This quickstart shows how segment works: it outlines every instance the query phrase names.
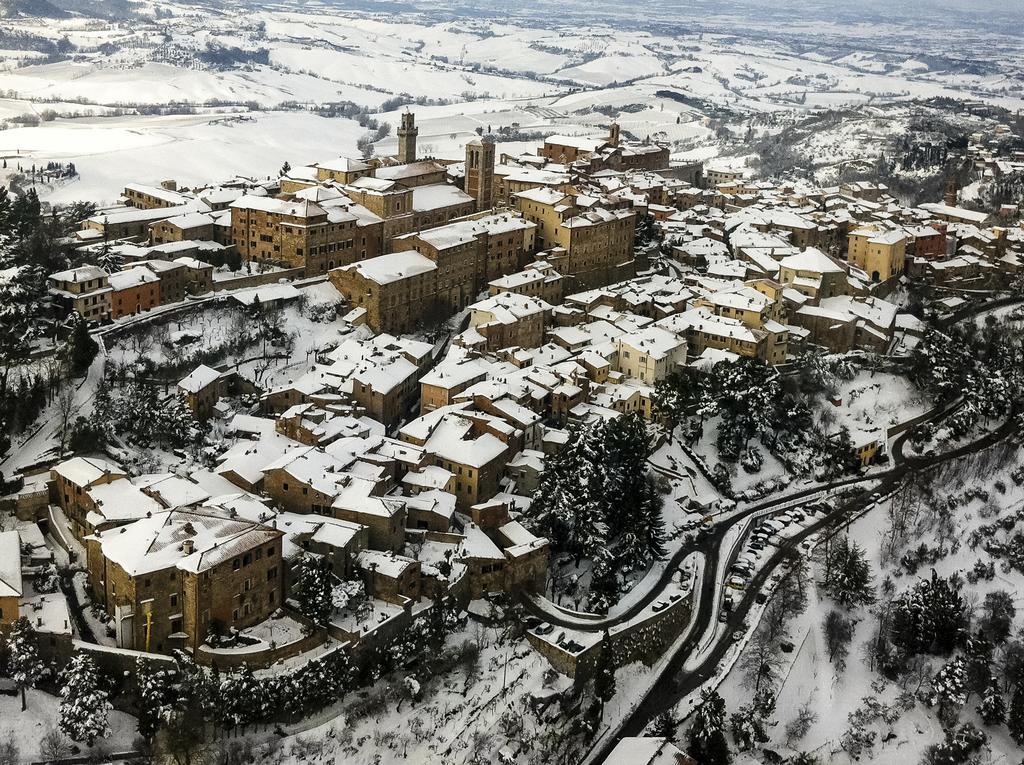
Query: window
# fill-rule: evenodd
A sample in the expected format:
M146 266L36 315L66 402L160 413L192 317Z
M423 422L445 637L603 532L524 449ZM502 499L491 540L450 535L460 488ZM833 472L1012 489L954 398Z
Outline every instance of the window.
M234 609L232 613L232 619L233 621L237 621L239 617L239 613L238 609Z
M249 578L244 581L244 591L246 592L251 591L252 587L253 579Z
M170 597L170 606L172 607L176 607L178 603L178 595L173 593Z
M243 557L243 565L246 566L250 565L252 561L252 553L246 553Z
M276 566L269 569L266 574L266 578L268 582L271 581L277 577L277 568Z
M268 602L271 606L275 603L276 599L276 593L275 591L271 591L268 595Z
M148 589L151 585L151 579L147 577L144 581L144 587Z
M275 548L273 547L268 547L267 550L267 555L268 557L272 557L275 553Z
M238 571L241 565L240 559L236 558L232 561L232 566L233 570Z

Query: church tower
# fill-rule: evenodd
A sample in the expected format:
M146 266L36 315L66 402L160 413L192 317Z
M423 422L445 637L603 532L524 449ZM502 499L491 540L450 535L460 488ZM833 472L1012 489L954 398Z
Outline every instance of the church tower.
M957 179L955 175L948 180L946 187L944 198L944 204L950 207L957 207L958 199L959 192Z
M493 188L495 157L495 144L487 138L482 139L478 138L466 144L465 172L465 192L475 198L477 211L484 211L493 208Z
M418 130L415 126L415 121L414 114L410 112L404 112L401 117L401 124L397 132L398 142L398 151L397 158L400 164L408 164L416 161L416 145Z
M617 122L613 121L610 126L610 132L608 140L608 144L612 147L618 147L620 143L620 127Z

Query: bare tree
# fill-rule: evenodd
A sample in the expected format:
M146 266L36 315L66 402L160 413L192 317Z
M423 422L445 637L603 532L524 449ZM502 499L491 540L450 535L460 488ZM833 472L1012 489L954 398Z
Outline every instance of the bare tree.
M59 450L62 454L67 443L71 427L72 417L76 410L75 401L75 388L67 381L59 392L56 402L58 417L58 430L60 439L59 446Z
M775 646L763 629L755 633L745 651L739 668L743 674L743 686L753 690L755 695L760 691L762 687L769 686L778 678L781 662L776 653Z
M786 744L787 748L793 748L793 744L798 740L803 738L809 731L812 725L817 721L818 717L817 713L811 710L810 700L800 707L795 718L787 724L785 728Z
M40 753L44 760L58 760L68 756L70 752L70 747L67 739L61 731L54 726L50 726L40 741Z

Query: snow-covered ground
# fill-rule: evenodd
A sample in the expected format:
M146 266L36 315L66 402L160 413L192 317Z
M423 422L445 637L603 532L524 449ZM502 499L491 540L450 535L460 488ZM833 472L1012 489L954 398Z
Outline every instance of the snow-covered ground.
M0 744L8 740L8 736L13 736L13 741L18 748L21 763L42 760L40 747L43 739L56 729L60 699L48 693L30 688L27 692L27 709L22 713L20 697L0 695ZM122 752L132 750L132 744L136 734L136 719L122 712L112 711L108 718L111 735L98 742L91 749L81 746L82 753Z
M735 24L727 32L650 33L637 20L609 27L595 14L588 25L555 19L541 27L507 18L452 19L427 13L393 16L311 6L226 9L213 13L177 3L161 3L162 18L127 21L7 19L13 30L52 45L64 39L76 48L68 59L47 62L41 52L0 50L0 120L43 120L36 127L10 122L0 136L0 156L8 158L8 170L54 161L75 163L81 180L41 190L56 203L78 199L115 200L130 167L133 180L150 183L174 177L184 186L239 174L259 178L274 174L286 158L293 166L356 152L356 140L368 131L351 118L322 118L308 111L344 101L371 112L381 122L397 125L396 97L424 101L414 106L420 121L420 154L457 159L476 128L575 133L601 129L614 117L632 137L667 141L678 158L707 158L737 151L719 141L711 121L726 115L736 124L753 115L806 114L818 110L850 107L865 110L810 134L801 148L812 164L827 174L845 160L875 158L888 139L906 130L912 110L884 111L886 104L933 97L980 98L1013 110L1023 107L1019 43L976 32L948 41L950 55L972 60L982 56L990 74L969 74L918 55L919 33L892 24L889 54L872 50L872 27L830 24L786 31L808 37L799 45L755 24ZM777 132L777 124L750 124L755 136ZM394 151L394 133L378 143L378 154ZM500 146L510 154L525 148L513 143ZM171 116L151 116L173 103Z
M1019 513L1024 504L1024 488L1011 478L1024 462L1019 451L1011 450L1009 460L1004 462L1002 449L997 449L950 464L924 482L923 505L916 529L892 556L885 554L892 500L884 500L849 527L849 536L866 550L876 588L885 577L892 578L897 596L933 568L942 577L959 571L964 578L964 597L969 604L979 605L987 593L1001 589L1012 594L1020 610L1024 573L985 551L981 545L987 538L1006 543L1016 532L1012 529L978 533L980 529ZM792 653L777 653L781 660L775 710L765 746L787 757L799 750L815 753L822 762L845 764L856 761L840 747L840 740L850 724L848 715L865 707L864 699L874 699L896 710L907 698L896 700L905 690L915 690L916 679L902 684L887 681L868 664L866 645L873 637L877 621L871 607L853 610L856 623L846 667L840 670L829 658L823 623L825 615L836 606L815 583L808 588L808 608L787 625L787 638L794 646ZM920 761L927 746L943 741L943 732L935 711L917 700L890 725L880 721L871 726L879 733L870 761L887 765ZM960 721L978 724L990 737L991 762L1015 762L1021 750L1009 739L1005 726L984 727L974 709L979 697L972 695L960 713ZM718 689L732 711L749 700L752 693L738 668L732 671ZM901 554L922 544L942 551L934 562L927 560L914 575L898 562ZM805 735L787 742L785 727L806 704L818 715ZM979 562L996 564L993 578L972 582L965 576ZM925 683L945 662L944 657L928 657L930 667L921 671ZM757 751L736 756L735 762L744 765L763 762L763 755ZM938 510L937 503L952 500L957 503L949 514ZM820 562L810 568L814 583L823 577Z

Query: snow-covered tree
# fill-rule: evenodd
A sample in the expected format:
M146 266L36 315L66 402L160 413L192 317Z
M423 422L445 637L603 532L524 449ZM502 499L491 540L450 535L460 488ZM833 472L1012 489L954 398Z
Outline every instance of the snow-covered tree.
M767 742L769 738L766 732L766 727L763 719L750 704L741 707L730 716L730 728L734 739L740 751L747 751L753 748L758 744Z
M1024 745L1024 687L1018 685L1013 694L1008 714L1006 720L1010 736L1017 744Z
M892 640L908 655L923 653L945 654L949 652L963 640L968 622L966 606L960 593L960 585L951 579L941 578L933 569L931 578L919 580L914 586L893 601Z
M968 692L968 680L967 665L962 657L956 657L945 664L932 679L928 700L929 705L939 705L939 718L948 724L954 722L960 709L966 702Z
M171 690L170 686L171 676L168 671L159 667L155 662L150 662L140 657L136 660L136 680L138 688L138 702L136 708L138 732L143 739L151 744L160 726L163 712L170 699Z
M79 652L73 655L61 674L61 700L59 708L59 725L62 732L74 741L83 742L90 746L99 738L109 735L108 714L112 706L108 700L108 693L103 687L104 683L92 658L87 653Z
M307 555L301 561L297 580L293 590L293 596L298 604L300 612L318 626L327 626L334 611L334 579L329 561L319 556Z
M694 721L690 731L690 741L689 754L702 765L727 765L731 758L727 741L725 736L726 712L725 702L715 689L702 691L702 701L694 716Z
M26 709L26 690L35 686L47 673L47 667L40 657L38 652L36 635L31 623L26 617L20 617L11 626L6 640L8 672L20 692L22 711Z
M366 596L364 583L360 580L343 580L334 584L332 591L332 605L335 610L342 610L348 607L352 603L361 601Z
M926 751L923 761L927 765L973 765L978 762L975 756L986 743L988 738L986 734L970 723L966 723L955 728L951 727L946 730L946 739L942 743L930 746Z
M656 737L674 741L679 723L679 721L670 710L662 713L655 719L652 725L652 734Z
M176 666L171 699L162 712L166 727L162 739L167 752L176 762L189 763L201 761L207 750L206 730L208 721L216 718L219 704L217 681L212 680L203 668L198 666L189 654L177 650L174 655Z
M616 686L615 669L609 632L605 631L602 640L601 649L595 670L594 683L594 691L602 706L612 699L616 692Z
M855 542L851 543L846 536L830 544L827 554L825 590L836 602L847 609L874 601L873 579L864 549Z
M238 671L221 677L219 695L218 716L223 726L228 729L234 729L265 720L272 712L269 695L270 684L257 680L248 666L243 664Z
M842 672L845 668L850 642L853 636L853 622L841 612L833 609L828 614L824 622L824 628L829 655L829 660L836 664L838 671Z
M1006 703L1000 687L999 680L993 675L989 681L979 703L976 708L978 713L985 725L990 726L998 725L1005 721L1007 714Z
M1004 590L998 590L986 594L982 606L982 615L980 621L981 629L994 644L1004 641L1011 633L1013 622L1016 616L1016 607L1014 601L1014 596Z

